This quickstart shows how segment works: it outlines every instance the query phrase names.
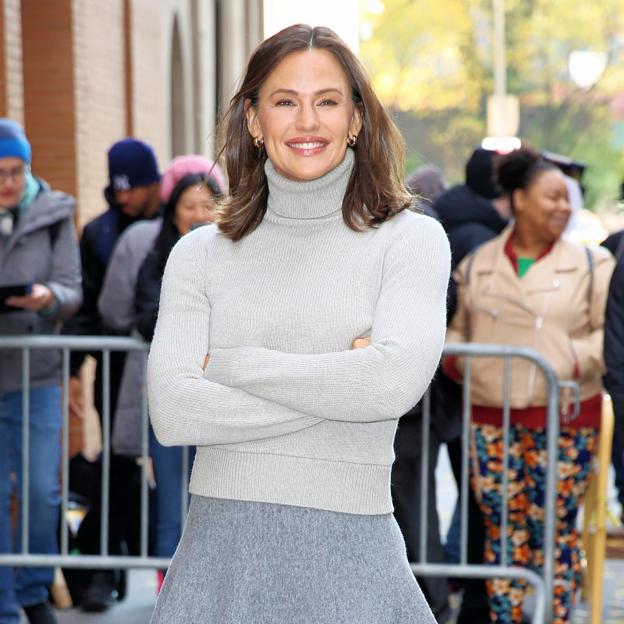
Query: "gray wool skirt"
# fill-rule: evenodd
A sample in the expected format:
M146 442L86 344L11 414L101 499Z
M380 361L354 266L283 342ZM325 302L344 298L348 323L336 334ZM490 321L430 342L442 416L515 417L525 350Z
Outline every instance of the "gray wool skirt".
M402 535L392 515L358 515L281 505L193 496L183 535L168 572L151 620L152 624L434 624L435 620L409 567Z

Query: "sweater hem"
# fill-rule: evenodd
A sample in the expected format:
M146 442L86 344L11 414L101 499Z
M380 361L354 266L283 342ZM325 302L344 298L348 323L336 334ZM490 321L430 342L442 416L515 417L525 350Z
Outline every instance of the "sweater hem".
M391 465L360 464L289 456L234 452L215 447L200 447L197 451L189 490L192 494L217 498L272 503L362 515L378 515L390 513L393 509L390 493Z

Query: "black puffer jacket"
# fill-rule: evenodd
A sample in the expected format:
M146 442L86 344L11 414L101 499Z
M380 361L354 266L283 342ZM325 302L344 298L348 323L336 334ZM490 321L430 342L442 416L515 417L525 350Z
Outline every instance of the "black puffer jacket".
M604 357L607 373L604 380L608 391L612 398L616 422L616 435L621 435L624 442L624 257L620 257L611 278L605 316L604 335Z

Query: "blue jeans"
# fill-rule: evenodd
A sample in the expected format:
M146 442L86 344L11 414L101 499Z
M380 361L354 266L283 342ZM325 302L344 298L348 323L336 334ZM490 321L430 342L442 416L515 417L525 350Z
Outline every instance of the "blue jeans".
M159 443L150 426L150 454L152 458L156 487L153 498L154 502L152 508L152 535L154 556L163 557L170 557L174 554L182 532L182 469L183 447L165 447ZM194 447L189 449L189 468L192 464L195 451ZM188 474L186 480L188 484Z
M59 476L61 456L61 389L57 385L31 389L29 396L30 403L29 450L29 552L33 554L54 554L58 552L57 533L61 498ZM18 508L22 506L22 391L0 392L0 553L21 552L21 519L18 513L17 526L13 530L10 512L12 496L16 496ZM53 582L54 568L0 567L0 624L16 624L19 620L20 606L28 606L45 601L48 597L48 588Z

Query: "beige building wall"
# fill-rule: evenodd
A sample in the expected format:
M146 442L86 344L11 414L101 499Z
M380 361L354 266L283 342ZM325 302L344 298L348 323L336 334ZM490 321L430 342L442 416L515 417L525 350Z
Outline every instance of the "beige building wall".
M108 182L106 154L111 142L126 135L124 36L123 28L124 18L123 0L108 0L102 3L95 3L91 0L75 0L73 4L75 96L76 108L77 184L77 197L79 201L78 222L82 226L103 210L106 205L102 192Z

